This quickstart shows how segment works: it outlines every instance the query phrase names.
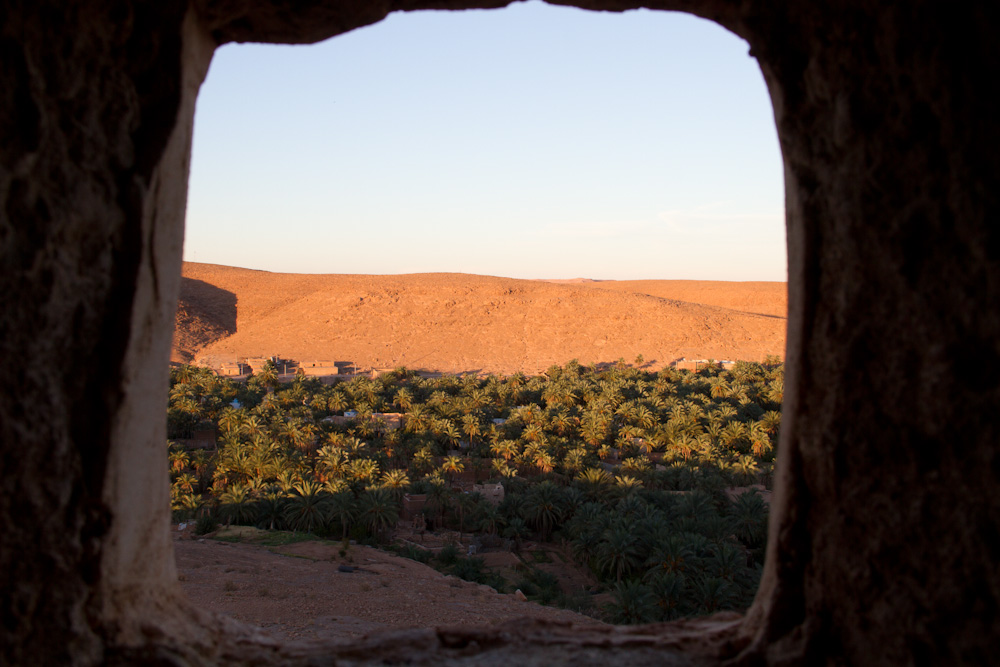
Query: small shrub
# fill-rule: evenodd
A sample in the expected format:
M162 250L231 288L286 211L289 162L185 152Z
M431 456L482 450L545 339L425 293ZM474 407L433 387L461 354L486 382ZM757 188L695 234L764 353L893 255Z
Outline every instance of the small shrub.
M425 564L429 563L432 557L431 552L412 545L408 545L399 550L399 555L412 560Z
M225 591L230 592L238 590L238 586L232 580L226 580L223 587Z
M199 535L204 535L213 532L218 529L219 525L215 517L209 514L204 514L197 519L194 530L194 534Z
M557 577L553 574L532 568L528 574L517 582L517 586L526 596L546 605L554 604L563 594Z
M450 566L456 563L459 557L459 552L457 546L453 544L449 544L444 547L441 550L437 555L437 561L444 566Z
M480 558L458 558L454 564L452 571L454 575L462 579L478 583L484 583L485 574L485 561Z

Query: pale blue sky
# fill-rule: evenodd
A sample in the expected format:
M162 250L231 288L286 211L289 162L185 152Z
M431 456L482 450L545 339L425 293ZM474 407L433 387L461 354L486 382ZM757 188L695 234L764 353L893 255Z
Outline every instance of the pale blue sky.
M312 46L228 45L217 52L198 101L185 250L186 260L284 272L389 274L423 272L459 272L527 278L786 280L782 168L770 102L758 67L743 41L714 24L682 14L654 12L597 13L530 2L501 10L394 14L382 22Z

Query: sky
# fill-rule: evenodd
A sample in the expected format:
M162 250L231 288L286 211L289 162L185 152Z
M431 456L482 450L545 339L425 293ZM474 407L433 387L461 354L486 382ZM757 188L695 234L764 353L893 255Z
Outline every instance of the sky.
M639 10L620 14L591 12L530 2L498 10L396 13L379 23L310 46L227 45L217 50L197 104L184 255L185 260L281 272L386 274L452 272L524 278L786 280L783 174L772 109L759 68L743 40L708 21L682 14Z

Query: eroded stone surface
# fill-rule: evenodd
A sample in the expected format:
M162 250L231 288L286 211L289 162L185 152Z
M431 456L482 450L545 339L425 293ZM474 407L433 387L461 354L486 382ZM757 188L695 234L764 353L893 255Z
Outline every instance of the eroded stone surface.
M876 7L858 2L680 0L647 4L710 17L748 40L769 85L786 168L790 300L784 417L767 568L757 601L745 618L714 635L696 624L582 635L570 628L524 628L486 635L457 631L377 636L349 649L271 645L251 631L186 611L175 594L166 536L166 469L161 439L172 306L176 298L194 96L214 45L237 40L311 42L372 22L395 9L498 6L506 2L199 0L57 2L11 0L0 13L0 319L0 568L5 576L0 603L0 662L11 664L157 660L179 664L318 662L325 651L347 663L409 653L429 662L547 662L564 653L580 664L615 657L714 660L739 655L745 663L988 662L1000 641L997 536L1000 519L997 408L1000 403L1000 257L997 102L987 93L1000 74L994 35L1000 21L992 4L918 1ZM621 11L639 3L582 0L571 5ZM705 651L678 641L687 632Z

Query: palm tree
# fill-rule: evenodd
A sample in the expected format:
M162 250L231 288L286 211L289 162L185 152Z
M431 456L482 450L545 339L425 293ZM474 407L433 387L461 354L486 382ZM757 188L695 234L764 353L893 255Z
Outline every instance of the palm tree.
M507 478L511 478L517 476L517 470L508 465L507 462L502 459L494 459L492 463L492 467L499 476Z
M682 495L678 501L676 506L679 516L690 519L696 522L700 522L717 515L715 507L710 495L702 491L695 491Z
M394 399L395 404L404 412L409 411L414 404L414 397L411 391L405 387L398 389Z
M760 422L755 422L750 426L749 433L749 437L751 444L751 453L758 458L762 458L771 452L773 447L769 434Z
M194 476L188 473L183 473L177 477L174 483L176 487L184 492L189 494L194 492L194 487L198 481Z
M552 471L555 463L551 454L543 449L539 449L534 455L532 459L533 464L542 474L547 473Z
M377 477L379 473L379 465L375 460L364 458L359 458L349 462L346 468L347 475L358 483L363 484L369 483Z
M410 484L410 480L405 470L400 469L386 471L382 475L380 481L380 488L387 490L395 500L397 504L401 502L403 494Z
M385 531L396 524L398 518L398 514L394 500L390 494L381 489L374 489L366 492L362 498L359 518L377 540L381 540Z
M751 549L760 549L766 541L767 531L768 509L763 499L755 489L738 495L735 499L729 515L734 527L737 538Z
M647 583L659 609L659 620L664 621L673 620L684 615L685 608L684 601L686 597L686 577L675 571L668 572L658 572L648 579Z
M436 425L436 430L437 434L444 442L452 447L456 447L461 440L461 434L453 422L447 419L442 419Z
M656 541L644 564L647 569L646 577L650 578L666 573L680 573L685 571L696 562L696 553L687 540L683 535L674 533L666 536Z
M258 520L257 524L260 528L272 530L281 530L284 526L284 516L286 508L286 500L287 496L277 491L272 491L264 494L257 502L257 512Z
M350 405L350 401L344 394L339 391L334 391L329 396L327 400L327 407L331 412L338 413L343 413Z
M636 492L643 487L642 482L636 478L628 475L622 475L615 480L615 483L617 490L621 495L626 496Z
M178 449L173 449L168 452L168 459L170 463L171 470L174 472L179 472L188 466L189 460L189 456L184 450Z
M514 550L519 553L521 545L521 540L530 535L530 530L524 520L519 517L513 517L508 521L507 526L502 533L503 537L514 540Z
M565 436L567 432L573 428L574 424L574 419L565 407L559 407L552 415L551 422L552 428L561 436Z
M241 428L244 433L249 437L252 437L265 434L265 423L259 416L254 414L246 417L243 421Z
M266 387L275 388L279 386L278 377L278 371L273 361L268 360L256 375L259 383Z
M329 497L318 483L305 481L292 486L292 492L287 501L284 518L293 530L311 533L317 529L322 527L328 523Z
M202 508L204 504L200 496L193 494L183 494L173 500L171 504L171 509L180 511L183 518L192 518L198 516L199 512Z
M345 490L330 496L329 516L341 526L343 540L347 539L349 528L357 518L359 510L357 501L354 496L350 491Z
M781 423L781 413L776 411L771 410L764 413L759 422L766 432L773 435L773 434L777 433Z
M475 446L475 438L483 434L483 430L482 425L475 414L465 414L462 419L462 426L463 430L469 438L470 445Z
M747 562L746 555L743 549L731 543L724 542L717 547L706 563L708 569L715 576L735 584L740 577L747 569Z
M755 459L749 455L741 455L733 465L736 479L740 485L744 485L752 484L756 479L760 471L760 467Z
M345 473L347 468L347 457L343 451L332 446L328 445L318 450L315 464L316 476L321 481L325 481L329 479L342 477Z
M546 481L532 488L527 495L522 512L524 518L540 532L542 541L547 541L552 528L564 518L566 511L563 501L561 490L551 482Z
M495 506L488 502L484 502L479 505L478 512L478 524L477 529L490 535L496 535L501 524L502 519L499 512Z
M204 450L199 449L192 453L190 463L198 480L199 486L203 491L207 483L208 475L212 461L210 455Z
M609 605L610 619L614 624L638 624L645 623L655 620L658 611L655 597L649 587L638 581L633 580L623 582L619 581L614 588L615 602Z
M252 525L256 520L256 510L253 499L247 486L241 485L230 485L220 496L220 515L226 521L227 525L234 523L238 525Z
M350 486L346 480L342 479L328 479L321 484L324 491L332 496L350 490Z
M230 407L226 407L220 414L218 420L218 424L223 433L239 433L242 429L243 422L245 418L245 412L241 409Z
M596 554L599 569L615 577L616 581L621 582L623 578L639 566L641 554L639 540L633 531L625 524L619 522L606 532Z
M738 591L732 583L718 577L697 577L692 582L690 592L699 614L710 614L730 607L735 600Z
M494 455L502 457L505 461L509 461L519 453L519 447L517 442L512 440L499 440L491 445L490 449Z
M571 473L575 472L578 473L584 469L587 452L584 448L579 447L569 450L566 454L563 460L562 465L564 470Z
M446 456L441 466L441 472L450 477L463 471L465 466L461 459L456 455Z
M467 514L475 510L478 502L481 498L479 494L457 493L455 504L458 510L459 516L459 543L462 540L464 532L464 525Z

